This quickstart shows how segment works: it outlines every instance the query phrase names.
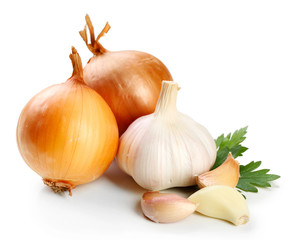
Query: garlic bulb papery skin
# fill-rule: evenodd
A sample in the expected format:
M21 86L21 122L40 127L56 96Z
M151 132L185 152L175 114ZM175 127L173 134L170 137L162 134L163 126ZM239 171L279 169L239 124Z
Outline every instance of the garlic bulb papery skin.
M133 122L121 137L118 151L116 158L118 166L135 180L137 184L146 189L153 190L161 190L173 187L178 187L195 185L196 181L194 177L210 170L214 163L216 158L216 147L215 142L207 129L189 117L177 111L176 106L176 101L178 89L178 84L171 81L163 81L160 96L154 113L139 118Z

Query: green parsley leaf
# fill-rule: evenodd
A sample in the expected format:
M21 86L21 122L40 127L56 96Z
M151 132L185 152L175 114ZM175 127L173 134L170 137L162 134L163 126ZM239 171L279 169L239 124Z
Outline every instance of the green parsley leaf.
M233 134L229 133L225 138L224 134L220 135L215 141L217 149L217 157L215 162L211 170L216 168L222 164L227 158L229 152L231 152L234 158L238 158L236 157L241 156L248 148L241 145L241 144L246 138L245 136L247 132L247 126L245 127L235 131Z
M261 161L256 162L252 161L246 165L240 165L239 179L238 183L236 187L237 188L243 191L250 192L258 192L258 187L271 187L269 182L280 178L280 176L275 174L268 174L269 169L264 169L253 171L261 166ZM225 136L223 134L218 137L215 141L217 149L217 157L214 165L211 170L216 168L222 164L227 158L230 151L235 159L243 154L248 148L241 145L241 144L246 138L247 126L238 130L237 130L232 134L230 133Z
M244 191L249 192L258 192L257 186L258 187L262 187L266 188L267 187L271 187L269 181L272 181L277 179L281 177L280 176L275 174L269 174L267 173L271 170L267 169L265 169L254 171L252 171L256 169L261 165L261 161L256 162L253 161L246 165L240 165L240 174L238 183L236 187Z

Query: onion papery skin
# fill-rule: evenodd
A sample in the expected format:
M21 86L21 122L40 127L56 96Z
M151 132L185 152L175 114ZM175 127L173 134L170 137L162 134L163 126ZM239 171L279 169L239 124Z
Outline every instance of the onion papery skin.
M98 54L91 58L88 63L84 68L84 79L86 84L98 92L110 106L116 118L118 125L120 135L124 132L133 121L142 116L153 113L159 96L161 88L162 80L172 80L172 76L164 64L152 55L143 52L135 51L120 51L116 52L106 51L106 52Z
M69 191L77 185L89 182L94 180L103 174L113 160L117 150L118 144L118 130L116 120L110 108L100 95L83 83L77 76L73 76L64 83L51 86L40 92L31 99L24 108L19 118L17 129L17 142L19 150L23 158L27 165L42 177L45 183L50 182L51 184L64 186Z

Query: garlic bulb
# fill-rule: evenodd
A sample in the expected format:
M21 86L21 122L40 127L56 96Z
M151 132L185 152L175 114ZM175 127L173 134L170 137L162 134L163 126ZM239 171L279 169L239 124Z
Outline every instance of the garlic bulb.
M178 89L178 84L171 81L163 81L160 96L154 113L139 118L132 123L120 139L119 149L116 157L119 167L129 175L133 177L136 182L145 189L154 190L161 190L173 187L194 185L196 182L195 176L199 175L209 170L214 164L216 157L216 146L214 140L205 127L199 124L189 117L177 111L176 106L176 101Z

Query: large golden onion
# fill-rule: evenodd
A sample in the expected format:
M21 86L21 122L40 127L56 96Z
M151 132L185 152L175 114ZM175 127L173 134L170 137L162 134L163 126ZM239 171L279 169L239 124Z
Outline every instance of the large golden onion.
M19 118L17 129L17 141L20 153L27 164L31 168L43 178L44 183L51 187L56 192L67 190L71 193L71 189L77 185L89 182L99 177L108 167L114 158L118 145L118 130L115 118L111 110L108 105L101 96L85 84L82 77L83 71L80 57L74 48L70 56L74 67L73 75L66 82L48 87L33 97L24 108Z

